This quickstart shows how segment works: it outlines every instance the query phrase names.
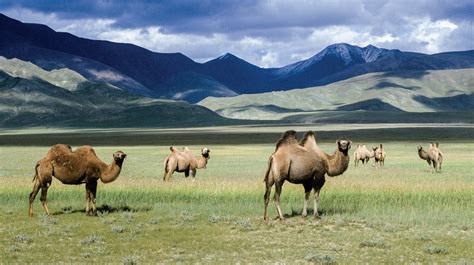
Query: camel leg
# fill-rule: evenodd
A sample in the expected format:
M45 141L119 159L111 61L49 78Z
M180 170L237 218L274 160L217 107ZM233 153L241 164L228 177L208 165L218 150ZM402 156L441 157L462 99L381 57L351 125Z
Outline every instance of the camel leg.
M33 213L33 206L35 198L40 188L40 182L38 178L35 181L35 183L32 191L29 196L29 216L32 217Z
M91 215L93 216L97 215L96 206L96 197L97 185L97 181L92 181L90 187L90 195L91 211Z
M91 183L87 182L85 187L86 191L86 203L85 214L88 215L89 215L90 211L91 201L91 199L90 184Z
M273 184L273 182L269 181L267 181L266 184L266 190L264 196L264 206L265 204L264 211L264 220L267 221L268 221L268 211L267 213L268 205L270 200L270 196Z
M312 188L312 179L311 181L303 183L305 191L304 202L303 210L302 212L302 216L305 217L307 216L307 207L309 198Z
M319 195L320 191L323 186L325 182L324 176L320 179L319 180L317 176L316 179L314 182L314 211L313 215L316 219L317 218L319 217L318 208Z
M191 170L190 169L190 174L192 178L192 181L195 182L195 178L197 170L195 169Z
M41 195L40 199L42 204L42 206L45 212L49 217L50 214L46 202L48 189L50 185L50 183L46 183L45 185L42 185L41 190Z
M283 182L276 182L275 185L275 189L274 200L278 213L280 220L282 220L283 222L284 219L281 208L280 207L280 196L282 189Z

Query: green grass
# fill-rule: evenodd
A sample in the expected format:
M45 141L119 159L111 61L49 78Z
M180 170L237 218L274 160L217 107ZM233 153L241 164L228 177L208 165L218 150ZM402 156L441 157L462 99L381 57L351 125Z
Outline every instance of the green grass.
M72 263L103 262L132 264L141 263L276 263L406 263L471 263L474 259L474 213L472 209L474 192L474 144L465 142L442 142L441 147L446 156L442 174L429 173L428 165L417 157L415 142L383 142L388 154L385 168L354 167L352 161L347 172L335 178L328 178L320 198L321 219L302 218L303 186L285 183L282 194L282 208L287 218L284 223L274 219L268 223L263 222L263 176L268 156L274 149L273 144L245 144L209 145L211 156L207 169L198 170L196 182L186 181L182 174L174 174L172 183L162 183L162 162L168 153L168 145L118 146L97 146L96 150L100 158L108 162L114 151L120 149L128 154L121 177L111 184L99 184L97 202L101 211L98 217L87 217L84 213L84 186L66 186L55 180L49 190L48 203L52 217L44 216L37 197L33 219L27 216L28 195L31 190L34 163L47 152L48 147L20 146L1 146L2 160L0 167L0 253L3 262L13 263L38 262ZM321 145L326 152L333 152L335 145L324 141ZM276 217L276 209L270 204L270 217ZM191 149L197 152L202 146L191 145ZM365 141L369 147L379 142Z

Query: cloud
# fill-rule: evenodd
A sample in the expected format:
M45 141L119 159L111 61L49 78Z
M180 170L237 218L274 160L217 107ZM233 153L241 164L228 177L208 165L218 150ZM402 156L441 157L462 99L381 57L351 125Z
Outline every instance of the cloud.
M364 0L278 1L274 0L258 1L245 0L235 1L208 0L204 1L144 1L78 0L59 5L57 1L11 0L3 0L0 4L0 11L12 17L23 21L46 24L56 30L69 32L82 37L132 43L157 52L180 52L199 62L204 62L229 52L259 66L274 67L286 65L312 56L330 44L342 42L363 46L370 44L380 47L427 53L473 49L473 38L472 15L474 11L474 4L472 0L446 1L421 0L417 1L407 0L390 1Z

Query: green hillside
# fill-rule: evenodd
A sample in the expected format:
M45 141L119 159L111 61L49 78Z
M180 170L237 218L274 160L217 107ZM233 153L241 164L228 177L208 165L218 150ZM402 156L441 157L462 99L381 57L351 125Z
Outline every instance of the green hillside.
M72 70L65 69L46 71L30 63L15 59L10 60L0 57L0 127L34 127L38 126L47 127L51 126L62 127L130 127L183 126L207 126L227 124L236 121L230 121L201 106L194 105L181 101L154 99L132 94L109 84L91 82Z
M228 118L271 120L283 120L288 121L305 117L300 122L308 122L308 117L315 117L322 113L327 117L350 117L350 121L356 121L358 116L368 114L378 116L376 120L383 120L383 115L406 112L412 114L396 114L405 119L414 113L420 113L439 112L441 116L448 112L460 112L466 117L466 113L472 113L474 109L474 69L461 69L459 70L418 71L389 72L373 73L360 76L321 87L255 94L242 95L234 97L224 98L209 97L198 103Z
M70 90L76 89L79 84L88 80L78 73L66 68L52 70L50 71L45 70L29 62L26 62L15 58L13 59L7 59L4 57L0 56L0 70L6 73L11 76L15 77L19 77L27 79L41 79L56 86L64 88Z

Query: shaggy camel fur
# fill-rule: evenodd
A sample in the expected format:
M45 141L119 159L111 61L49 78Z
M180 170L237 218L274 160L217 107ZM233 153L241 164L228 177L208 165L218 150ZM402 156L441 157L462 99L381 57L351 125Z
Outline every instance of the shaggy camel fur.
M379 165L380 167L384 166L385 159L386 157L386 153L384 149L382 144L380 144L379 147L374 147L372 148L374 153L374 165Z
M357 167L360 160L363 164L366 163L368 164L368 161L375 156L375 152L373 151L369 151L366 146L367 145L357 145L357 147L354 153L354 163L355 167Z
M35 183L33 189L29 197L29 215L32 216L33 212L33 202L40 188L41 188L41 202L45 212L49 216L49 211L46 202L47 193L52 181L53 176L64 184L73 185L86 184L86 209L85 211L87 215L96 215L96 192L98 178L104 183L108 183L116 180L120 173L126 154L119 150L113 154L113 159L112 163L108 165L100 160L97 156L93 148L89 146L82 146L73 151L69 145L57 144L52 147L48 152L45 157L37 162L35 168L35 175L33 179Z
M418 154L421 159L426 160L430 168L431 168L431 164L433 166L433 170L432 171L436 172L440 172L443 159L443 154L439 149L439 143L435 144L431 143L428 152L424 150L422 146L420 144L418 147Z
M276 149L269 159L268 166L264 179L266 186L266 190L264 196L264 219L268 221L268 216L267 211L272 187L275 183L275 189L274 200L280 220L284 219L280 205L280 195L285 181L296 184L303 184L305 191L304 205L302 215L307 217L307 209L308 199L312 189L314 189L314 217L318 217L318 205L319 193L325 182L325 173L329 176L336 176L342 174L347 168L349 164L349 158L348 151L351 145L351 141L344 139L337 140L337 149L333 155L327 154L318 147L313 131L307 132L299 143L296 139L296 131L286 131L276 145Z
M210 150L205 147L201 150L201 158L196 158L186 146L180 151L171 145L170 149L171 153L165 160L163 164L164 164L164 174L163 181L170 181L171 177L174 172L184 172L186 178L191 175L194 182L195 179L197 169L206 168L207 163L210 158Z

